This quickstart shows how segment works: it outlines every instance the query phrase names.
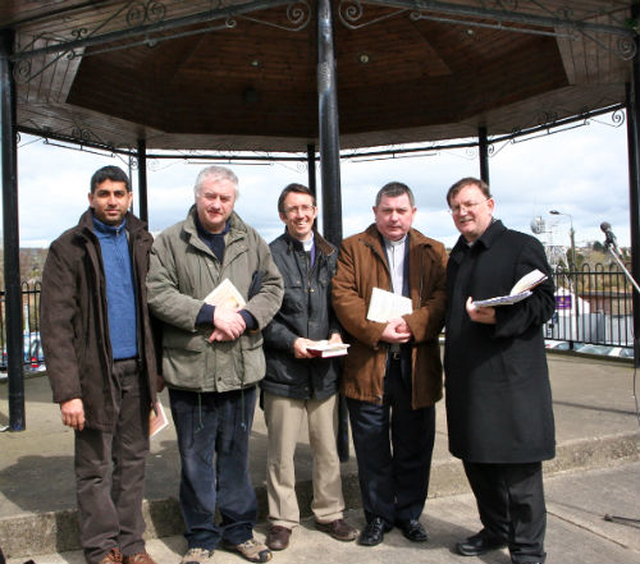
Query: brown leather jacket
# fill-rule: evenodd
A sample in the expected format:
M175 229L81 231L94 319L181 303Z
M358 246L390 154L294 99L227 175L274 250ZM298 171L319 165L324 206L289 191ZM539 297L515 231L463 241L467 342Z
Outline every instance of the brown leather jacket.
M353 236L343 241L339 254L337 272L333 280L332 295L334 310L343 327L349 334L350 349L344 365L342 380L342 392L349 398L375 403L382 403L388 346L379 340L386 324L368 321L366 317L373 287L390 290L391 279L381 238L374 223L364 232ZM446 292L445 288L447 257L445 246L412 228L409 234L409 279L410 295L413 305L413 313L404 316L413 334L411 349L412 407L416 409L432 405L442 398L442 368L438 338L444 323L446 304Z
M82 215L78 224L64 233L51 244L43 272L41 303L41 333L48 376L53 390L53 400L58 403L77 398L83 399L87 427L110 432L115 422L114 411L115 391L112 376L112 358L107 315L106 289L99 243L92 230L92 214L89 210ZM146 304L146 290L145 281L152 239L144 223L128 212L126 219L138 309L139 329L138 348L142 369L146 377L150 400L155 402L158 379L150 320Z

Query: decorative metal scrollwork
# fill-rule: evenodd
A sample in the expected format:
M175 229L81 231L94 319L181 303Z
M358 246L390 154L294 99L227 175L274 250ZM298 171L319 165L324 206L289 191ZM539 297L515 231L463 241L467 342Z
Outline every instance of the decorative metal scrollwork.
M409 10L405 8L399 9L393 12L380 17L370 19L366 21L361 21L364 15L364 9L360 0L340 0L337 13L340 21L345 27L354 30L363 28L389 19L401 15Z
M308 26L311 19L312 11L310 6L308 0L297 0L288 3L286 11L287 21L292 25L283 25L266 20L253 17L254 16L241 15L237 16L238 18L260 24L265 25L286 31L297 32L302 30Z
M134 3L130 8L126 15L126 21L129 27L134 27L140 25L162 21L166 15L166 6L158 0L149 0L145 3L140 1Z

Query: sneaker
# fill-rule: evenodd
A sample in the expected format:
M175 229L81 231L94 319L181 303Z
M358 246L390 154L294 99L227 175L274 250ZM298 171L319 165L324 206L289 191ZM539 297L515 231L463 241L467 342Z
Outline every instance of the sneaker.
M123 564L157 564L145 550L141 552L130 555L123 555Z
M239 553L246 559L251 562L268 562L272 557L272 553L267 546L261 543L254 538L252 538L244 542L237 545L234 545L223 541L223 548L230 551Z
M122 564L123 560L122 554L118 548L112 548L109 552L103 559L99 561L99 564Z
M190 548L187 552L183 557L180 564L201 564L214 562L213 561L214 550L209 550L201 548Z

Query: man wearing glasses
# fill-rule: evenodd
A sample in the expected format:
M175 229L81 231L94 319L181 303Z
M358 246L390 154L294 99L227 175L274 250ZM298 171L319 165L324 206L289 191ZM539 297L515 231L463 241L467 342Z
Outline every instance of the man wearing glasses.
M314 197L307 187L291 183L282 192L278 201L279 217L285 225L285 232L270 244L272 256L283 277L285 289L282 307L264 331L267 373L261 384L268 435L267 483L270 527L266 544L273 550L284 550L289 544L292 531L298 524L300 516L295 490L294 454L303 417L308 421L310 444L313 451L313 497L312 508L318 529L341 541L354 541L358 531L343 520L344 503L336 441L337 423L339 366L336 358L317 358L309 348L323 340L342 344L341 332L330 303L331 280L336 268L337 250L313 229L317 211Z
M487 183L474 178L464 178L450 188L446 197L454 222L461 235L450 255L447 273L447 306L445 353L445 376L447 419L450 452L462 461L476 499L483 530L456 545L457 552L465 556L477 556L508 545L513 564L525 564L545 561L544 543L546 516L542 478L542 462L555 456L555 438L550 386L541 326L552 316L555 308L554 289L543 246L534 237L508 229L500 221L493 218L494 202ZM518 303L496 307L477 307L473 301L508 294L516 280L536 269L548 276L529 297Z

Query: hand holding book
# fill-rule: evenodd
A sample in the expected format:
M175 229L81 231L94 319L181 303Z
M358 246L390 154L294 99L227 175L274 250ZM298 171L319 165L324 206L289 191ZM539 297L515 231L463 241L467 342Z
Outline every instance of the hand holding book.
M534 269L516 282L508 295L474 301L473 302L474 307L492 307L506 305L511 305L519 302L529 297L532 293L532 289L547 279L546 275L538 269Z

